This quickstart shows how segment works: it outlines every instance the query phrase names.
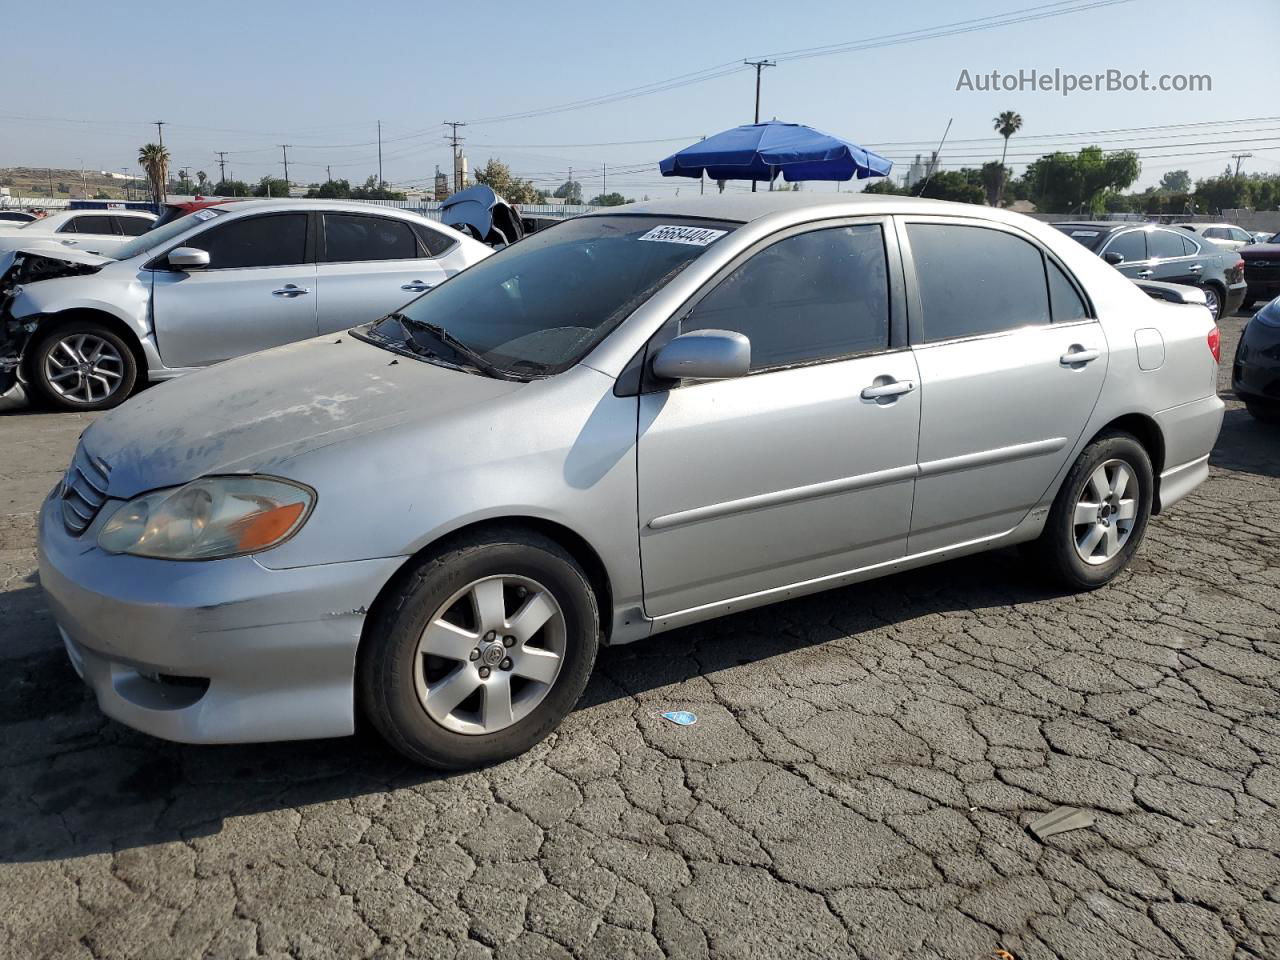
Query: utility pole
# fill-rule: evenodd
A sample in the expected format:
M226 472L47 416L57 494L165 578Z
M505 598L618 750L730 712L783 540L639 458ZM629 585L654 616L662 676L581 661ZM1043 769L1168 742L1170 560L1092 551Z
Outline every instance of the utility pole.
M607 193L607 164L602 164L602 199Z
M82 183L82 189L85 199L88 199L88 195L87 182L84 167L83 159L81 157L80 162L80 168Z
M380 189L383 182L382 153L381 121L377 120L377 127L378 153L378 185Z
M458 128L467 124L464 122L459 122L447 121L443 124L452 128L452 132L450 136L450 141L452 146L454 163L454 188L455 192L460 191L463 187L461 172L459 165L459 155L458 148L463 139L458 136Z
M761 60L759 61L744 61L745 65L752 66L756 69L755 103L753 123L758 124L759 118L761 83L761 76L763 68L776 66L776 62L768 60ZM757 192L757 183L753 178L752 185L752 192Z
M1236 160L1235 176L1239 178L1240 172L1241 160L1254 156L1251 152L1239 153L1231 154L1232 159Z
M47 168L48 179L49 183L49 196L51 200L54 199L54 193L52 173L51 168Z
M215 151L219 158L220 178L220 182L225 182L226 178L225 167L226 163L225 159L226 153L225 151Z
M282 144L281 147L283 155L284 178L286 185L286 197L288 196L289 182L288 163L287 154L288 144Z
M155 124L157 126L159 145L163 149L163 138L162 127L167 123L164 121L156 121Z
M124 177L124 189L126 202L132 200L132 189L131 191L132 182L128 174L128 167L121 167L121 171Z
M331 166L326 164L326 172L327 182L332 182Z

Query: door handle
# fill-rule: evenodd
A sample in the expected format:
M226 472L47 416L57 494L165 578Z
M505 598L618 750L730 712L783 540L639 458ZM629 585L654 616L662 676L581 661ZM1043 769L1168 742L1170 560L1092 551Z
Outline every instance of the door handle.
M1076 345L1066 353L1060 356L1060 363L1065 366L1083 365L1097 359L1101 356L1101 352L1096 349L1086 349Z
M310 289L297 286L293 284L287 284L282 288L271 291L273 296L289 298L294 298L301 295L310 293Z
M1199 264L1196 264L1189 267L1189 272L1194 273L1199 273L1203 271L1203 266Z
M65 239L60 242L64 245L73 246L78 245L79 240L69 239Z
M414 280L401 286L402 290L414 292L424 292L434 287L435 283L428 283L418 280Z
M1150 269L1137 272L1136 275L1139 278L1148 278L1153 275L1154 271Z
M864 387L860 394L863 400L874 400L894 397L911 392L915 389L915 383L911 381L891 381L891 382Z

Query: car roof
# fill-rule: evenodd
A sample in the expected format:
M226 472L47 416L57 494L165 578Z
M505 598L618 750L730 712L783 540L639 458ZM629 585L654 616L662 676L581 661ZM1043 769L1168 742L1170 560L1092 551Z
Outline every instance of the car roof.
M218 204L228 202L225 216L242 215L246 213L281 212L300 210L334 211L411 217L418 220L426 220L443 229L447 229L444 224L424 217L414 209L389 206L381 203L350 200L309 198L234 198L240 200L232 206L229 202L232 198L223 198L213 203Z
M1198 231L1208 228L1227 228L1236 227L1239 225L1225 222L1203 223L1196 222L1196 223L1187 222L1174 224L1174 226L1194 231Z
M1056 228L1084 228L1101 231L1112 231L1128 227L1142 228L1158 225L1143 221L1054 221L1050 225Z
M645 201L593 211L588 217L620 213L717 219L745 223L773 216L782 216L817 207L838 208L835 212L850 215L878 215L897 213L952 215L978 215L1002 220L1007 212L989 207L897 195L856 193L768 191L756 193L736 193Z

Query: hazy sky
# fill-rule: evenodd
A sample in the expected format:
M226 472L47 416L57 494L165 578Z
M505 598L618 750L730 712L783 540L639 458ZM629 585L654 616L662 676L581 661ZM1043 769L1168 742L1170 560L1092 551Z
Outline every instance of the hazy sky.
M787 59L789 51L903 34L1036 7L1035 13L1090 5L1091 0L871 3L743 0L735 4L543 3L247 3L230 0L203 6L67 1L52 25L47 5L10 4L2 17L5 40L0 65L0 164L134 170L138 145L154 139L159 119L175 166L217 174L216 150L228 151L228 173L247 180L281 172L279 143L289 143L291 180L323 181L326 167L356 182L376 171L376 120L383 120L383 175L394 183L423 182L450 158L442 120L470 121L461 131L473 169L494 155L547 189L564 180L571 166L589 196L599 191L607 164L609 188L637 197L698 188L696 182L659 177L656 161L700 136L751 120L755 73L738 60L778 55L779 65L764 72L761 115L810 124L879 150L903 173L913 153L931 150L954 117L943 161L953 166L999 158L1001 140L990 129L996 112L1018 110L1025 124L1009 145L1013 168L1052 148L1141 147L1144 187L1178 166L1199 177L1221 171L1232 152L1253 152L1242 169L1280 173L1280 103L1274 95L1272 48L1280 32L1280 1L1237 7L1187 0L1131 0L1061 16L875 49ZM975 92L955 89L961 74L1057 69L1078 73L1210 74L1212 92ZM717 67L723 75L644 96L528 118L480 121L587 100ZM1124 128L1155 130L1082 135Z

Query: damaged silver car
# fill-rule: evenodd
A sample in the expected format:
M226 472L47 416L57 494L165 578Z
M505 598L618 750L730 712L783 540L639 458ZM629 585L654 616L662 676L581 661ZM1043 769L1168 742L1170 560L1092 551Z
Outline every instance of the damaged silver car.
M21 380L52 406L70 410L101 410L119 405L143 382L167 380L230 358L350 326L380 316L492 253L484 244L409 211L346 201L259 200L206 207L131 239L106 257L43 245L0 254L0 395Z
M553 731L583 693L601 644L622 644L726 614L993 548L1025 543L1049 573L1071 589L1096 589L1121 574L1139 549L1150 515L1170 508L1204 480L1225 407L1215 392L1219 334L1197 290L1171 288L1157 301L1053 227L1002 210L890 196L766 193L638 204L569 220L508 247L372 324L237 359L148 392L92 423L39 519L40 578L71 660L110 717L158 736L197 744L350 735L362 712L392 745L417 762L454 768L497 761L526 750Z

